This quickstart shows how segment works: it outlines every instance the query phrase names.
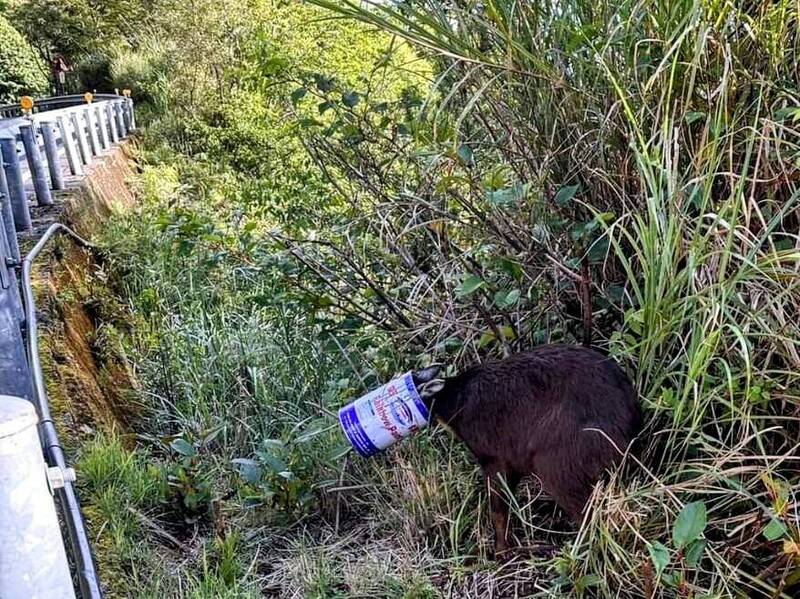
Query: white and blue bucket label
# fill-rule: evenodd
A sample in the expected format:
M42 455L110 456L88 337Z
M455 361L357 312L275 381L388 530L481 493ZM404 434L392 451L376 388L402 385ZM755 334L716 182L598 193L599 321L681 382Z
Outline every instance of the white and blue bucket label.
M354 448L361 456L368 457L375 454L428 425L429 413L414 384L411 371L372 391L366 395L340 409L338 414L340 423L346 436Z

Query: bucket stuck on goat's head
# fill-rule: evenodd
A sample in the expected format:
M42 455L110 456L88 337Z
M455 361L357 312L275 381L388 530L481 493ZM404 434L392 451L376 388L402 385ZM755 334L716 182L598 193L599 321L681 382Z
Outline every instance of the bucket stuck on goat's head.
M428 425L429 413L416 388L411 371L374 390L340 409L338 415L341 426L350 443L361 456L368 457L375 454Z

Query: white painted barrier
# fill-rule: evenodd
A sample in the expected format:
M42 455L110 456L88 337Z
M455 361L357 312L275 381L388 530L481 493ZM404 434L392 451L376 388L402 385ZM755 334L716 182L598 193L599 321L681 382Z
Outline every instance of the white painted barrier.
M43 458L37 428L37 417L33 404L23 399L0 395L0 598L5 599L74 599L75 595L54 502L49 486L47 471Z

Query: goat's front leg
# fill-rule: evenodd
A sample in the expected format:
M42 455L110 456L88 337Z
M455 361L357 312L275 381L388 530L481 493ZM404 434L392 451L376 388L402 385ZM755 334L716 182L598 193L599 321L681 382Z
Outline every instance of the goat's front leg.
M509 516L508 493L513 494L520 478L510 473L507 469L498 464L490 464L483 467L489 494L489 500L495 535L495 558L503 558L507 556L511 540L509 524Z

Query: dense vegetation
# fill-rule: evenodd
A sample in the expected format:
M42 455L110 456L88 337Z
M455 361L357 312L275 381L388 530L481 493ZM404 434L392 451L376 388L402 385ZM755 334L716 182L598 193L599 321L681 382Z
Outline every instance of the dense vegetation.
M800 584L797 492L800 224L798 208L800 94L798 4L785 0L764 3L620 2L408 1L396 4L317 0L310 4L246 0L227 5L199 0L161 5L158 17L108 55L108 79L132 87L147 125L140 138L142 204L137 214L117 218L103 234L109 266L131 306L133 333L108 338L126 351L143 380L136 440L101 434L83 453L81 466L105 576L115 594L141 596L433 597L438 596L792 597ZM572 532L532 480L516 508L523 525L515 532L523 546L545 541L561 546L555 556L519 556L509 564L495 564L478 472L458 442L436 427L372 461L351 457L334 421L337 407L405 369L442 361L451 369L546 342L589 341L619 361L635 380L648 419L642 450L599 488L580 530Z
M21 95L30 94L35 96L47 93L48 87L47 70L23 35L13 27L0 11L0 103L7 103L16 102Z

